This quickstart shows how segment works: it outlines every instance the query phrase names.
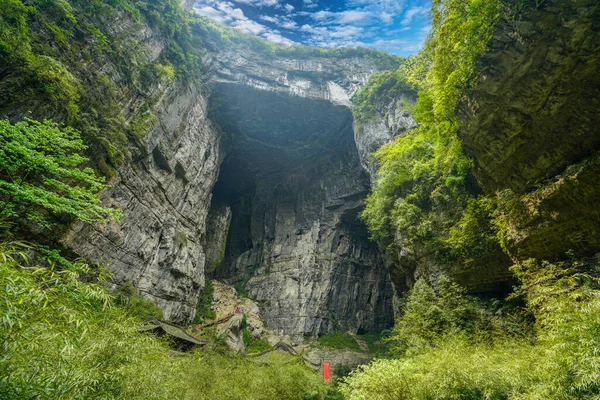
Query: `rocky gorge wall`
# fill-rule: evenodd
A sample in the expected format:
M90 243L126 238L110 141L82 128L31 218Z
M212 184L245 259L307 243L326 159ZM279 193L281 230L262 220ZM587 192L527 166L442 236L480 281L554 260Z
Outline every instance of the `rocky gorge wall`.
M122 209L126 216L118 222L92 225L74 223L59 241L68 249L92 263L99 263L112 272L111 283L132 282L142 295L158 303L166 318L183 324L193 319L206 274L233 282L245 282L249 296L262 302L264 316L271 327L294 337L313 336L341 329L357 332L380 330L393 325L391 282L375 245L368 240L366 229L357 219L370 183L361 166L353 139L350 97L373 73L382 69L380 61L363 55L347 56L264 55L249 50L244 52L210 47L202 61L202 89L197 81L185 81L163 72L158 79L130 84L115 61L106 57L78 72L82 78L99 70L109 81L118 82L116 107L127 129L126 159L117 166L102 197L104 204ZM115 20L106 21L108 31L118 32L119 38L135 37L138 57L135 65L149 65L164 72L161 62L166 47L159 31L118 11Z
M597 207L600 193L594 183L600 172L598 168L600 131L598 125L600 50L600 11L597 2L582 0L573 2L552 1L533 4L525 3L503 2L503 10L486 49L474 64L476 80L469 85L456 107L459 126L458 134L464 152L473 162L473 198L485 194L494 204L493 213L503 247L459 264L422 250L427 243L418 243L414 247L402 246L402 232L394 232L394 245L383 248L384 259L397 289L406 290L420 277L434 284L440 275L445 275L467 288L468 292L486 295L508 293L516 280L508 268L529 258L552 261L586 259L600 252L599 212ZM375 115L357 127L355 135L360 150L363 135L374 140L372 146L366 141L365 148L372 149L398 135L408 134L405 129L394 129L395 124L408 128L413 126L389 121L404 111L397 101L401 93L393 92L378 99L374 104ZM442 212L434 218L449 220ZM367 158L366 169L375 164Z
M102 197L105 203L122 209L127 215L121 222L98 225L76 224L62 240L65 245L92 262L99 262L111 271L113 282L133 282L141 294L152 299L163 311L165 318L178 322L188 322L195 314L198 295L204 284L204 272L205 256L202 244L211 197L211 190L217 178L221 156L220 141L207 117L205 100L195 88L186 88L175 85L166 89L155 111L158 123L149 130L141 148L136 149L132 162L120 166L116 177Z
M368 176L362 168L353 133L349 98L378 67L373 63L359 59L268 59L253 54L225 53L209 59L215 74L209 102L211 117L225 133L228 148L214 192L213 203L216 219L225 223L221 231L228 230L227 241L207 239L220 248L209 252L222 255L209 269L214 277L239 283L250 297L261 304L263 316L271 330L293 336L296 341L338 330L358 332L378 331L393 325L393 289L376 244L368 240L368 232L358 216L370 187Z
M517 261L532 257L540 259L563 259L567 252L583 257L591 256L600 251L600 211L597 206L600 196L597 184L600 141L600 28L600 10L596 1L581 0L570 2L546 2L538 7L528 7L515 18L502 20L495 28L492 40L480 62L481 74L470 93L458 107L463 127L460 132L466 154L475 159L474 173L486 193L498 196L506 225L506 246L512 258Z

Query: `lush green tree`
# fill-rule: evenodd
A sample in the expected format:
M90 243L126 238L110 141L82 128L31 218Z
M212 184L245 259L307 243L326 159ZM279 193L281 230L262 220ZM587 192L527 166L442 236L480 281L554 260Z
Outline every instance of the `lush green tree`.
M91 168L81 168L87 159L80 154L86 148L77 131L69 128L61 128L49 121L39 122L27 119L13 125L7 120L0 120L0 219L12 221L26 220L47 227L57 222L60 217L72 217L88 223L102 222L112 217L117 219L123 215L119 210L102 206L97 194L105 187L104 179L96 176Z

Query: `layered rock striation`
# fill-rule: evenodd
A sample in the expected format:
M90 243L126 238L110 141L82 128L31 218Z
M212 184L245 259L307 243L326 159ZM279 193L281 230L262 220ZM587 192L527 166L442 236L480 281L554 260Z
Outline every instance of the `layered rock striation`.
M148 112L155 116L147 132L131 141L132 160L121 165L103 198L106 203L122 209L128 215L120 221L98 226L74 225L62 243L92 262L100 262L113 272L113 283L131 281L143 295L154 300L163 310L166 318L183 323L193 319L198 295L204 284L205 274L245 285L249 296L261 302L263 315L271 328L297 337L314 336L340 329L358 332L385 329L393 324L392 286L376 246L369 241L365 226L356 219L369 188L369 179L361 167L353 137L351 113L348 108L352 94L366 82L370 74L381 69L377 60L366 57L339 57L267 56L249 50L241 51L214 47L203 59L203 88L166 81L153 88L155 101ZM134 115L142 105L132 101ZM142 41L142 48L155 46Z
M220 141L207 117L205 100L194 87L175 86L167 88L155 110L157 122L148 132L146 137L135 150L132 161L119 167L117 176L103 195L105 203L121 208L127 215L119 222L92 226L79 223L72 228L63 240L66 245L92 262L99 262L112 271L114 283L128 281L134 283L143 295L155 301L163 311L165 318L178 322L187 322L194 317L199 292L204 285L205 252L202 245L211 198L211 190L217 178L221 156Z

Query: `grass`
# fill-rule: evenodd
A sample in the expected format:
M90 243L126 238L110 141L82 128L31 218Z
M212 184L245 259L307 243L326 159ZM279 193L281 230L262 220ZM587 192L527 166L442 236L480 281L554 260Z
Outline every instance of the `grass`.
M235 356L217 345L199 349L185 355L171 355L167 341L137 331L141 319L116 304L114 298L99 284L80 281L81 274L90 277L90 267L79 262L63 267L58 265L40 266L27 264L25 252L32 251L16 244L0 244L0 351L2 355L0 366L0 398L8 400L29 398L58 399L88 398L123 399L323 399L329 389L317 373L305 366L302 359L274 352L257 360Z
M318 341L320 346L336 349L344 349L356 351L362 351L359 345L353 336L349 334L339 333L331 333L319 337Z

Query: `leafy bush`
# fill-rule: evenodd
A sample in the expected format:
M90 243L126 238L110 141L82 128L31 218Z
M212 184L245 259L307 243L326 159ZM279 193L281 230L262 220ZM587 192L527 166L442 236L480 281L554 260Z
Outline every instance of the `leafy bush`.
M144 320L153 317L158 319L162 319L162 310L153 302L140 296L138 293L138 289L130 282L124 282L117 285L117 286L111 293L114 297L115 304L119 306L131 316Z
M517 295L522 295L536 319L537 335L530 331L527 336L505 334L504 329L491 330L491 340L478 340L478 333L468 328L473 322L458 317L465 315L465 299L458 301L455 295L450 296L452 306L439 308L439 296L423 286L410 297L418 303L418 307L406 307L406 314L397 323L395 341L399 336L412 345L401 358L376 361L355 371L341 384L340 389L347 399L521 399L571 399L596 398L600 393L600 355L597 350L600 346L600 260L562 262L557 264L529 260L513 267L523 283ZM429 339L427 345L415 344L415 339L422 341ZM439 327L450 328L448 333Z
M418 258L432 254L442 262L460 263L477 257L490 250L500 250L490 215L485 214L486 208L477 204L478 191L470 172L473 163L463 154L460 141L457 135L458 124L454 111L459 98L474 78L475 59L485 50L501 8L500 1L462 0L436 0L432 6L434 22L431 34L419 60L412 60L396 74L403 80L403 87L412 85L420 88L414 116L420 126L379 149L375 154L380 166L375 187L368 197L362 217L366 222L373 238L384 246L402 249ZM388 95L385 86L394 81L382 81L381 96L394 96L394 88ZM364 113L360 105L356 110L359 119ZM379 96L376 85L370 91L375 97ZM365 104L373 104L376 100L369 100ZM455 244L460 240L460 251Z
M113 298L98 284L81 282L79 276L90 272L89 266L75 262L68 268L61 268L50 261L49 267L30 266L26 263L25 248L16 244L1 244L0 249L0 350L2 357L0 364L0 399L45 398L192 399L285 399L323 398L327 390L318 374L304 366L302 360L275 353L257 359L246 359L230 354L221 354L210 349L199 349L187 355L171 355L167 342L152 336L137 332L140 320L116 305Z
M196 324L201 323L206 320L214 319L216 315L212 308L213 297L214 287L212 280L207 279L198 299L196 310L196 314L193 323Z
M250 341L249 343L246 347L246 351L248 354L257 353L270 349L272 347L268 340L264 338L259 338L261 339L255 339Z
M332 333L323 335L318 338L319 344L322 346L337 349L347 349L357 351L361 351L361 348L352 335L341 333Z
M80 168L88 160L79 154L86 148L80 138L79 133L69 128L59 129L57 125L47 121L42 123L27 119L14 125L6 120L0 120L0 219L11 220L25 219L49 228L61 216L70 216L89 223L106 221L109 217L118 218L122 215L119 210L103 207L97 195L104 187L104 179L98 178L90 168Z
M388 340L392 345L392 351L398 356L409 354L417 354L436 346L453 337L460 337L467 342L480 343L491 343L498 338L503 339L507 336L524 337L531 332L523 315L508 308L504 310L496 304L486 304L476 298L467 296L464 288L442 276L438 281L435 289L428 285L425 280L419 278L409 293L404 303L401 316L398 320Z
M14 117L30 114L39 119L50 116L56 121L67 124L80 131L88 146L88 155L98 169L109 177L122 160L129 156L127 142L128 134L135 133L134 138L148 128L152 119L148 114L160 97L151 94L153 86L162 81L177 79L184 83L200 82L200 47L191 34L187 13L182 8L179 0L154 1L130 0L107 1L55 0L0 0L0 68L3 72L0 79L0 114ZM157 60L151 59L140 49L138 40L113 27L117 24L130 28L132 34L147 24L161 37L164 48ZM129 116L122 99L136 97L139 101L139 115Z

